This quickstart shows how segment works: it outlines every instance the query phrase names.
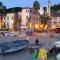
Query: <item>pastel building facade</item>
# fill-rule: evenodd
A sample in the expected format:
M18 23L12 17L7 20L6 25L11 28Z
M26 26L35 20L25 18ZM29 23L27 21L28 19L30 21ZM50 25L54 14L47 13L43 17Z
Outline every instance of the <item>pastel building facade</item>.
M27 23L30 16L30 8L26 8L22 9L22 10L21 14L22 12L21 16L22 15L21 27L22 28L26 28L27 27L26 24Z
M14 13L8 13L6 14L8 15L4 16L3 20L4 19L6 29L11 29L12 31L13 27L14 17Z
M4 25L4 19L3 21L4 14L0 13L0 30L3 29Z
M8 29L13 30L14 26L14 22L15 23L18 21L16 20L21 20L20 23L19 29L20 28L25 28L23 29L27 28L26 25L27 22L29 18L30 13L29 15L29 13L30 9L26 8L22 9L22 11L14 12L10 12L6 14L3 18L3 20L5 24L6 29L10 28ZM15 28L18 27L18 23L16 27L15 25Z
M51 15L51 20L49 20L49 21L51 28L60 28L60 13L56 13L56 14Z
M9 29L9 30L13 30L15 26L15 29L17 26L19 29L24 29L24 31L27 27L27 25L26 25L31 15L31 9L33 8L23 8L22 11L14 12L8 12L10 13L6 12L8 13L3 17L3 20L5 24L6 29L10 28ZM44 10L42 8L38 10L39 14L43 15L44 14ZM21 20L20 23L20 25L14 26L14 24L17 20ZM32 14L32 18L34 15L35 14ZM36 16L35 17L36 19ZM20 27L18 27L18 26L19 26ZM22 31L23 30L21 30L21 31Z

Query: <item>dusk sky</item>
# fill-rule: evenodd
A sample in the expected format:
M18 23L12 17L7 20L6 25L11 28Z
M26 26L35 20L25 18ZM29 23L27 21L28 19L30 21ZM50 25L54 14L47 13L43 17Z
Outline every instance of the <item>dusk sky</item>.
M0 2L2 2L7 8L16 7L32 7L33 6L33 2L36 0L0 0ZM47 5L47 0L38 0L40 4L41 7L43 7ZM49 0L51 1L51 5L58 4L60 3L60 0Z

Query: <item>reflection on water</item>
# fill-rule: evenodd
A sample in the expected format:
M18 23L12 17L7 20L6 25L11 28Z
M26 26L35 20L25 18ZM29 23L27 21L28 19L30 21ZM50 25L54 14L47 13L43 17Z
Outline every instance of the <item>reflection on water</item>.
M31 55L28 51L28 49L23 49L25 50L22 50L19 52L14 53L10 54L0 55L0 60L26 60L24 59L29 60L31 60Z
M0 60L32 60L32 54L30 54L29 49L25 49L23 50L22 50L19 52L9 54L1 55L0 56ZM49 59L47 60L56 60L56 51L54 54L54 49L55 51L54 47L50 52L48 57ZM38 60L37 58L36 60Z

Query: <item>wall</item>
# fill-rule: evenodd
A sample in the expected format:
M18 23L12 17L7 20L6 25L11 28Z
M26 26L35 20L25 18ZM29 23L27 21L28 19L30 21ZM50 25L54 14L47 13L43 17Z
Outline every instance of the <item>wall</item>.
M30 9L22 9L22 22L21 23L22 27L25 26L26 26L26 22L28 21L30 15L29 11L30 13ZM28 17L27 18L27 16L28 16Z
M50 19L51 25L55 25L56 27L60 27L60 17L52 17L51 21Z
M6 29L8 28L13 29L13 25L14 17L14 13L8 13L6 14L8 15L4 16L3 20L4 18Z

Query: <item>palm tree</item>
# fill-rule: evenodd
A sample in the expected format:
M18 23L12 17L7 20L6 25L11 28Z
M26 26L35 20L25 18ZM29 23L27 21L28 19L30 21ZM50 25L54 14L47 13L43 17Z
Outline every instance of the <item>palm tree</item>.
M5 7L1 1L0 3L0 13L1 13L5 14L6 12L6 8L7 10L6 5Z
M18 13L14 13L16 14L13 26L15 32L15 30L21 31L21 16L18 16Z
M40 5L38 1L35 1L33 7L35 10L36 10L40 9Z
M2 4L4 3L0 2L0 6L4 5Z
M51 7L51 11L54 12L60 11L60 4L56 4L52 6Z

